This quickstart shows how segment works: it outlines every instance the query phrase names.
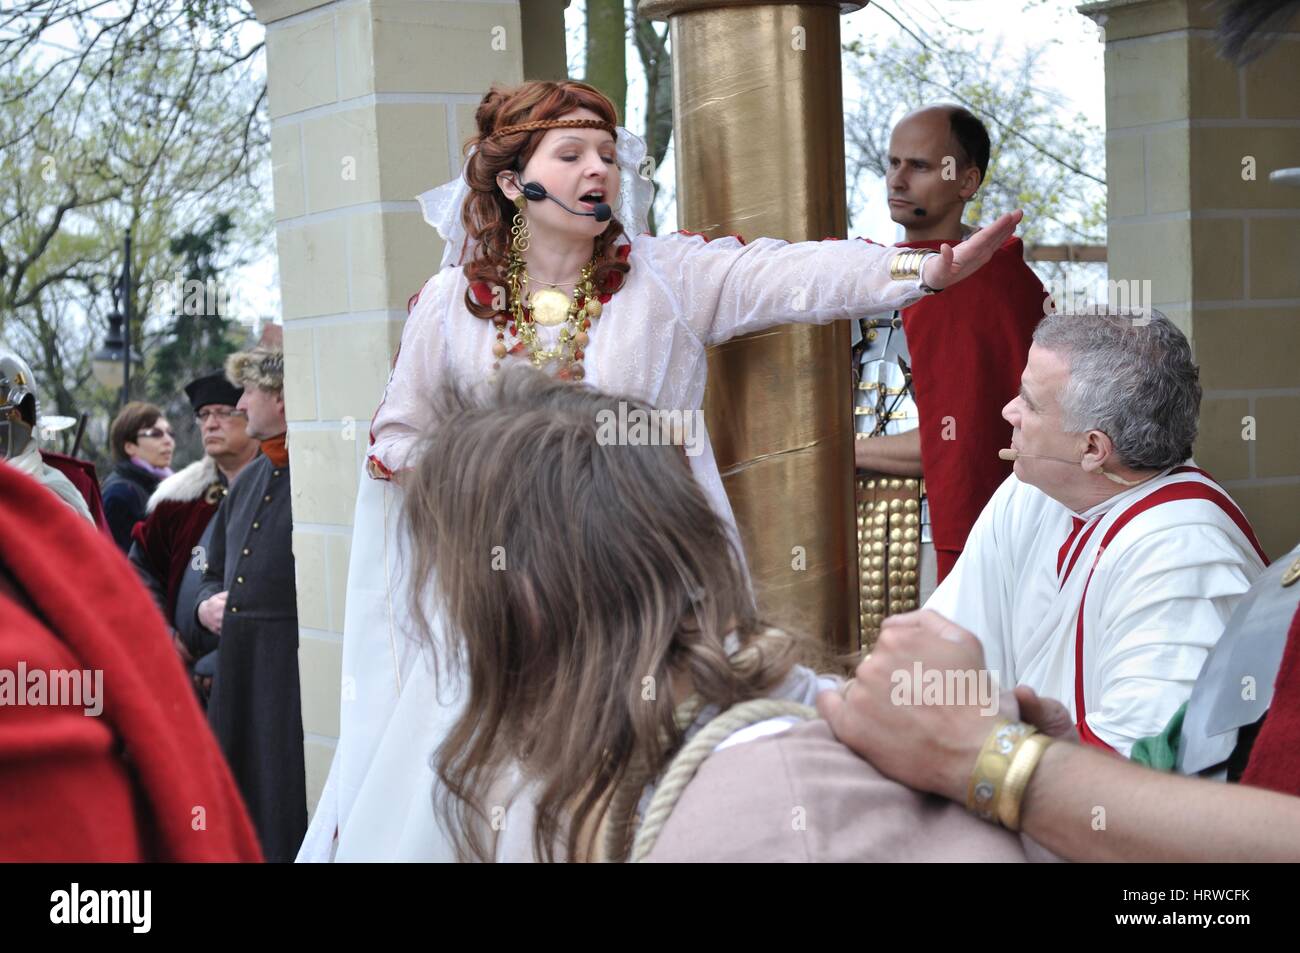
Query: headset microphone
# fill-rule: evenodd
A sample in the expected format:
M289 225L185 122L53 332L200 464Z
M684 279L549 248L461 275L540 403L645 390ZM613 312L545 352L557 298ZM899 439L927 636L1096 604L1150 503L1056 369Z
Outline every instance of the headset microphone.
M576 211L548 193L544 186L536 182L529 182L522 185L522 192L529 201L538 201L549 199L571 214L579 216L592 217L598 222L608 222L612 216L611 206L604 202L596 203L592 212Z
M1013 448L1003 448L998 451L999 458L1005 461L1014 461L1021 458L1050 460L1069 464L1077 466L1081 461L1074 461L1062 458L1024 453Z
M1019 459L1035 459L1046 460L1064 463L1077 467L1082 461L1074 461L1062 458L1023 453L1013 448L1003 448L998 451L999 459L1006 461L1015 461ZM1128 487L1137 486L1153 477L1147 477L1141 480L1131 481L1103 469L1099 471L1102 476L1115 483Z

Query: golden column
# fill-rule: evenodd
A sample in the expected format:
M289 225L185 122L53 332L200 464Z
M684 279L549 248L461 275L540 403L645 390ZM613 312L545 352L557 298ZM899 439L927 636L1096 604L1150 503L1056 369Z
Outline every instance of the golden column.
M640 0L641 14L670 21L679 226L712 237L730 234L800 241L845 236L846 211L839 13L866 5L822 0L759 3L743 0ZM851 420L850 329L844 321L822 326L792 325L736 339L710 351L705 413L723 480L736 515L763 612L774 621L821 637L844 652L858 645L858 588L854 504L853 428Z

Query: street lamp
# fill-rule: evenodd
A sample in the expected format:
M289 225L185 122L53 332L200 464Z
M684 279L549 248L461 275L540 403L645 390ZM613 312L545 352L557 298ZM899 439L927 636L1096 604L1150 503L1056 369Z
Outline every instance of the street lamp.
M92 358L92 369L95 379L103 386L110 389L120 385L125 389L129 384L129 361L124 369L126 342L123 329L124 320L123 315L114 310L109 316L109 329L102 347L96 351Z
M132 361L139 361L139 357L131 352L130 343L132 310L130 292L131 236L128 228L125 238L125 251L123 269L113 289L114 310L109 315L109 330L103 346L92 355L92 371L97 381L109 389L115 387L120 379L122 386L122 404L128 403L130 396L130 373Z

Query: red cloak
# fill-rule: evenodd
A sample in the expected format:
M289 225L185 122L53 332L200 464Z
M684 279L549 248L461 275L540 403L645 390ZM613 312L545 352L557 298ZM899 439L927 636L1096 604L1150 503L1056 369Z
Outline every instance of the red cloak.
M154 493L146 518L133 527L132 538L141 548L140 561L156 580L165 585L167 611L166 619L169 624L175 619L177 595L198 543L217 509L221 496L210 492L213 486L221 486L218 470L212 458L205 456L163 482Z
M44 463L66 476L84 499L97 527L107 535L112 536L105 514L99 481L94 464L82 459L41 449L40 453Z
M87 714L84 705L0 704L0 861L252 861L261 857L251 823L155 606L121 552L54 495L13 468L0 467L0 652L0 676L21 672L101 672L98 716Z
M1292 619L1274 687L1274 693L1264 722L1254 743L1241 782L1245 784L1265 788L1300 797L1300 608Z
M1012 427L1001 418L1001 408L1017 394L1035 326L1043 319L1046 290L1024 261L1022 241L1012 236L977 272L938 294L926 297L902 311L919 413L922 465L928 495L931 525L940 582L955 564L974 522L998 486L1011 473L1012 463L998 459L997 450L1010 446ZM939 249L943 241L900 242L901 247Z

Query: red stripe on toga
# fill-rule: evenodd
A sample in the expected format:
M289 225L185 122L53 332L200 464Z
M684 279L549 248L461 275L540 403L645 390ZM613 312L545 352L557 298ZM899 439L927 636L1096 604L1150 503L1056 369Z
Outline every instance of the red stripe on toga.
M1084 640L1084 608L1088 588L1100 558L1119 531L1135 517L1160 504L1182 500L1199 499L1214 503L1234 522L1247 538L1265 565L1269 563L1249 523L1239 509L1225 493L1218 489L1198 482L1184 481L1159 488L1130 507L1112 524L1102 538L1082 593L1076 623L1075 672L1075 698L1077 726L1082 742L1110 750L1114 750L1093 733L1087 724L1083 682ZM1194 472L1207 476L1203 471L1188 467L1175 469L1173 473Z
M1059 576L1063 565L1071 546L1080 530L1086 524L1083 519L1077 517L1071 516L1073 525L1070 533L1058 552L1057 571Z

